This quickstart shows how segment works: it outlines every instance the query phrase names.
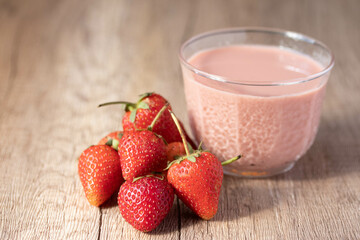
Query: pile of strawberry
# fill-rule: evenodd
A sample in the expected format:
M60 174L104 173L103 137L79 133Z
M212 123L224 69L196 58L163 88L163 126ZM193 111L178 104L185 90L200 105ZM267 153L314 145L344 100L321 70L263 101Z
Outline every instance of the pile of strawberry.
M135 228L146 233L156 228L169 212L173 204L175 194L194 212L200 217L206 220L211 219L217 212L220 191L223 178L223 172L222 165L235 161L239 156L222 163L210 152L202 150L200 145L197 150L193 150L194 144L185 132L181 123L175 117L167 100L158 94L154 93L146 93L141 96L138 102L134 103L126 102L112 102L100 105L125 104L125 114L122 120L123 130L110 133L96 145L91 146L84 151L79 158L78 167L79 176L89 203L95 206L99 206L107 200L120 188L118 195L118 204L123 218Z

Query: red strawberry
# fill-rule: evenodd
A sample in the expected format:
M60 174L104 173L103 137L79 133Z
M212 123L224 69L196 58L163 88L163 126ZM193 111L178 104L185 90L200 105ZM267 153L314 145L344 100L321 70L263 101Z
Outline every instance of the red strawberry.
M120 211L124 219L135 228L144 232L148 232L156 228L169 212L173 204L174 198L174 191L168 182L164 179L160 179L156 176L146 176L137 180L124 182L120 189L118 197L118 203Z
M121 174L121 169L119 161L119 157L117 151L110 147L106 145L96 145L90 147L83 152L79 158L78 167L78 171L80 178L82 184L87 198L90 204L95 206L99 206L103 203L110 198L113 193L118 190L122 182L124 181Z
M185 149L183 143L181 142L174 142L169 144L168 144L166 149L167 155L167 161L170 162L174 161L177 157L183 156L186 155Z
M123 118L122 122L124 131L138 129L144 129L148 127L152 122L155 117L162 107L168 102L165 98L158 94L154 93L146 93L141 95L137 103L132 103L120 101L121 102L113 102L105 103L98 106L103 106L113 104L126 104L125 110L126 112ZM153 128L154 132L160 135L169 143L178 141L182 141L180 135L168 111L165 111L156 123ZM187 141L195 147L192 140L187 136ZM167 110L171 110L171 106L169 105Z
M109 144L110 142L108 141L111 141L115 139L116 140L119 142L122 137L123 133L123 131L114 131L116 132L112 132L107 135L99 141L98 145L104 145L108 143Z
M149 126L144 130L139 130L125 131L125 132L120 142L119 149L118 149L123 176L125 180L130 180L136 177L142 176L151 172L161 172L167 166L166 145L163 139L158 135L152 131L153 127L166 110L168 105L166 103L154 118L150 126Z
M163 140L151 131L147 130L140 130L136 131L129 131L125 132L120 142L119 147L119 152L120 160L122 171L123 176L125 180L130 180L136 177L144 175L151 172L161 172L167 165L166 146Z
M198 156L192 155L191 157L195 158L195 161L191 161L187 159L174 163L169 169L167 174L167 178L169 182L174 188L177 195L184 203L187 206L199 216L204 219L207 220L211 219L217 212L219 198L223 177L223 171L221 163L214 155L208 152L201 152Z
M173 113L171 113L175 123L178 127L183 140L186 155L176 160L169 164L167 175L167 180L173 187L177 195L184 203L187 206L200 217L206 220L213 218L217 211L219 198L223 177L223 171L222 164L217 158L216 156L211 153L202 151L201 147L194 152L190 153L178 121ZM240 156L222 163L226 165L238 159Z

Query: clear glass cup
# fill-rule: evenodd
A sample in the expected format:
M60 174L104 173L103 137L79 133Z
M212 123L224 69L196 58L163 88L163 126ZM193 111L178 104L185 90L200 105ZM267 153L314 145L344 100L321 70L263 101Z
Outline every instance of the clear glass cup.
M250 27L252 28L223 29L198 35L188 40L181 46L179 55L183 76L188 113L191 129L197 142L203 141L204 147L212 152L222 161L229 159L242 153L242 158L230 165L224 166L224 172L231 175L247 177L265 177L275 175L290 170L298 159L305 154L314 141L319 125L322 102L325 94L325 87L334 63L334 57L330 50L322 43L312 38L298 33L275 29ZM322 69L318 72L305 77L276 82L261 81L256 82L245 79L240 81L208 73L196 68L189 63L189 59L201 51L231 45L256 45L276 47L289 50L309 57L321 65Z

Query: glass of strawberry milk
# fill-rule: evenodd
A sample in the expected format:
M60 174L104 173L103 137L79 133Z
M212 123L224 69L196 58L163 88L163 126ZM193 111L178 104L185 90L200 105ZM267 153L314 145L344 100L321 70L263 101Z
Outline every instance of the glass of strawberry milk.
M206 33L193 37L182 45L179 56L182 69L187 106L190 123L194 137L198 142L203 141L204 147L212 152L222 161L226 160L240 154L243 158L223 168L224 172L232 175L248 177L265 177L275 175L290 170L298 159L305 154L314 141L319 125L322 103L324 96L327 81L334 63L334 58L330 50L323 44L316 40L298 33L274 29L262 28L239 28L220 30Z

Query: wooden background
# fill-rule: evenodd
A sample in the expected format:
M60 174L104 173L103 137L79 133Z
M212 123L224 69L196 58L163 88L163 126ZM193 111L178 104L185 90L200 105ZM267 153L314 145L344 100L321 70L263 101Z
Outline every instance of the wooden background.
M356 0L308 0L304 1L268 0L217 1L213 0L191 1L139 1L122 0L92 1L9 0L0 2L0 226L0 239L360 239L360 13L360 2ZM85 198L77 173L77 158L83 149L96 142L108 132L121 127L122 108L118 105L97 110L97 103L120 99L136 100L138 94L149 91L156 91L168 98L179 117L187 123L183 87L177 53L180 44L193 35L218 28L238 26L268 26L298 31L323 41L334 51L336 62L328 86L319 133L313 146L290 172L273 178L253 180L225 176L217 215L210 221L202 221L177 201L163 223L153 232L146 234L136 231L123 220L117 207L115 196L101 208L91 207Z

